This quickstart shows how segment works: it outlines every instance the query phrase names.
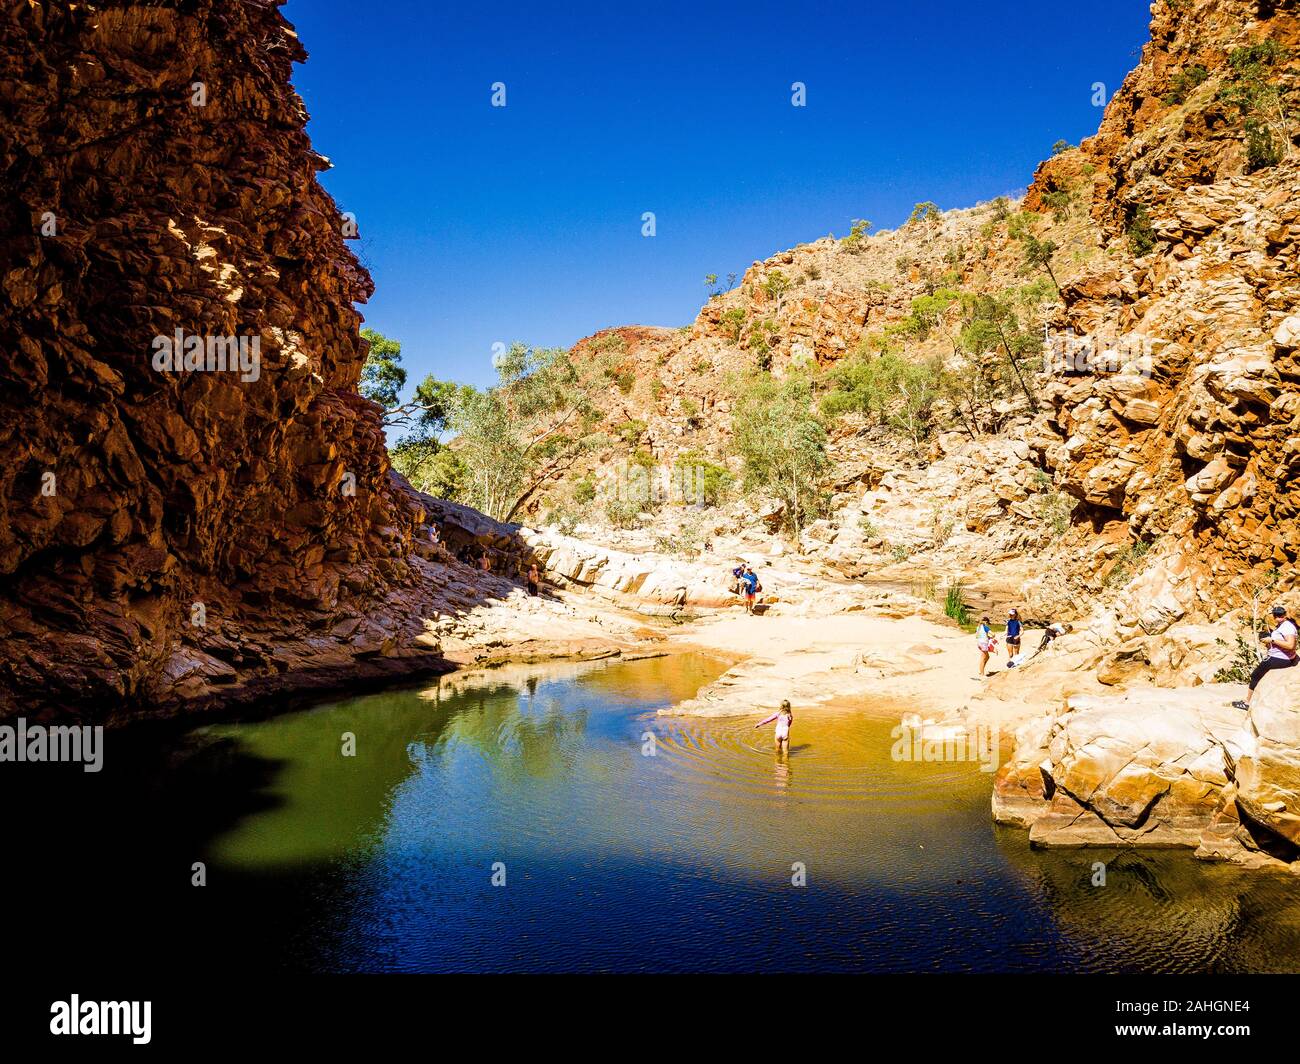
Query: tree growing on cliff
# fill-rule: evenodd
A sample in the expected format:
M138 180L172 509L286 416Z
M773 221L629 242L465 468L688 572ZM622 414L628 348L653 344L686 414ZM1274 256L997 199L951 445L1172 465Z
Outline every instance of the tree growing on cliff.
M360 379L359 390L362 395L390 411L399 406L401 389L406 385L407 372L401 365L401 344L371 328L361 330L361 336L370 344Z
M399 409L402 422L412 427L389 451L390 460L394 468L419 490L440 498L453 498L458 494L464 474L463 464L457 455L445 446L441 438L449 429L459 390L453 382L439 380L431 375L417 386L413 400Z
M592 399L606 386L600 372L582 372L566 349L539 349L515 342L497 362L498 383L483 391L466 385L458 390L449 425L455 436L451 444L465 467L459 498L494 518L510 522L547 482L564 475L593 444L593 429L600 418Z
M1268 40L1235 49L1228 55L1229 74L1218 94L1220 101L1236 107L1244 122L1247 168L1250 172L1277 164L1291 155L1292 122L1290 107L1297 93L1294 76L1281 68L1292 56L1276 40Z
M867 232L871 227L872 222L862 219L853 219L849 234L840 241L840 250L850 253L856 253L864 249Z
M915 204L912 212L905 224L909 226L921 223L931 223L939 221L942 212L933 201L924 201Z
M1053 241L1038 238L1032 234L1026 234L1023 239L1024 257L1027 265L1044 269L1058 290L1060 286L1052 266L1052 259L1059 246Z
M744 490L768 492L783 505L782 523L796 544L806 522L821 512L825 502L820 480L828 466L825 429L813 412L811 380L799 374L778 382L765 374L753 374L735 383L736 400L733 409L733 446L744 463Z
M934 404L939 397L943 370L936 360L914 361L895 353L886 352L879 355L857 354L831 370L832 390L822 399L821 410L824 417L836 418L850 412L857 412L906 437L917 452L933 428Z
M1037 412L1038 401L1027 377L1038 368L1033 365L1033 357L1041 353L1042 342L1035 332L1022 328L1018 315L1009 301L992 295L982 293L966 297L964 308L966 324L960 335L959 345L977 361L999 350L1011 369L1031 411Z

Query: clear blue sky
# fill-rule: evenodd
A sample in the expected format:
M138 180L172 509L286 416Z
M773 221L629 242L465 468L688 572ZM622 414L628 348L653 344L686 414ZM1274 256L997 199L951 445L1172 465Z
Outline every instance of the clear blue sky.
M412 384L427 373L482 384L491 380L491 345L496 341L566 346L603 327L622 324L681 325L691 321L705 297L704 274L743 273L753 260L829 233L844 234L855 216L892 229L920 199L960 208L1025 186L1058 137L1075 143L1096 131L1101 111L1091 103L1094 81L1115 92L1147 38L1147 4L1132 0L1096 0L1084 6L1049 3L768 3L764 1L645 4L443 3L425 0L289 0L284 9L311 55L294 77L310 113L313 145L336 165L321 178L344 210L355 212L377 293L364 310L369 325L401 341ZM507 107L491 107L492 83L505 82ZM807 85L807 106L791 106L791 84ZM657 236L640 235L645 211L657 215Z

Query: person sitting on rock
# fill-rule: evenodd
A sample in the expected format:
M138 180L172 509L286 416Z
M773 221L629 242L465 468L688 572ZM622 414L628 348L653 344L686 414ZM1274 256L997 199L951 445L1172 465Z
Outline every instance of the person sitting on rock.
M1255 667L1249 679L1247 699L1234 701L1232 707L1248 711L1256 687L1266 673L1273 670L1295 666L1300 658L1298 654L1297 641L1300 631L1288 615L1285 607L1279 604L1273 607L1272 614L1276 627L1270 632L1260 634L1260 639L1268 648L1267 656Z

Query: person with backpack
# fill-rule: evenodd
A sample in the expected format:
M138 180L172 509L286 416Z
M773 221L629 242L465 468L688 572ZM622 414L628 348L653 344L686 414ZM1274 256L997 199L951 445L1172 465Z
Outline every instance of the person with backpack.
M757 593L762 590L758 577L750 565L746 563L741 574L740 579L744 595L746 613L753 614Z
M1271 632L1260 634L1260 640L1268 649L1267 656L1256 666L1249 679L1246 700L1238 700L1231 703L1234 708L1248 710L1256 687L1266 673L1278 669L1294 667L1300 659L1297 646L1300 630L1289 617L1286 608L1280 604L1274 606L1271 612L1276 626Z
M733 579L730 589L732 594L740 594L742 589L742 578L744 574L746 566L742 560L731 572Z

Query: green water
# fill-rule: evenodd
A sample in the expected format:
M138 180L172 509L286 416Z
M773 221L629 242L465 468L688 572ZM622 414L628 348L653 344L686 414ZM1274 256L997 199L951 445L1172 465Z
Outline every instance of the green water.
M1196 862L1183 852L1030 851L1024 832L994 828L989 815L991 776L976 763L903 763L890 758L896 716L887 712L799 712L788 757L779 757L752 718L709 720L658 715L722 671L702 657L529 668L444 679L427 687L367 696L250 723L213 726L109 748L106 763L118 765L116 791L95 791L105 832L125 822L142 857L138 867L112 866L113 879L76 886L111 897L138 959L159 963L198 953L212 970L405 971L640 970L1087 971L1290 971L1300 968L1300 885L1289 879ZM206 887L192 887L189 869L196 859L206 866ZM1106 864L1106 886L1092 885L1098 861Z

